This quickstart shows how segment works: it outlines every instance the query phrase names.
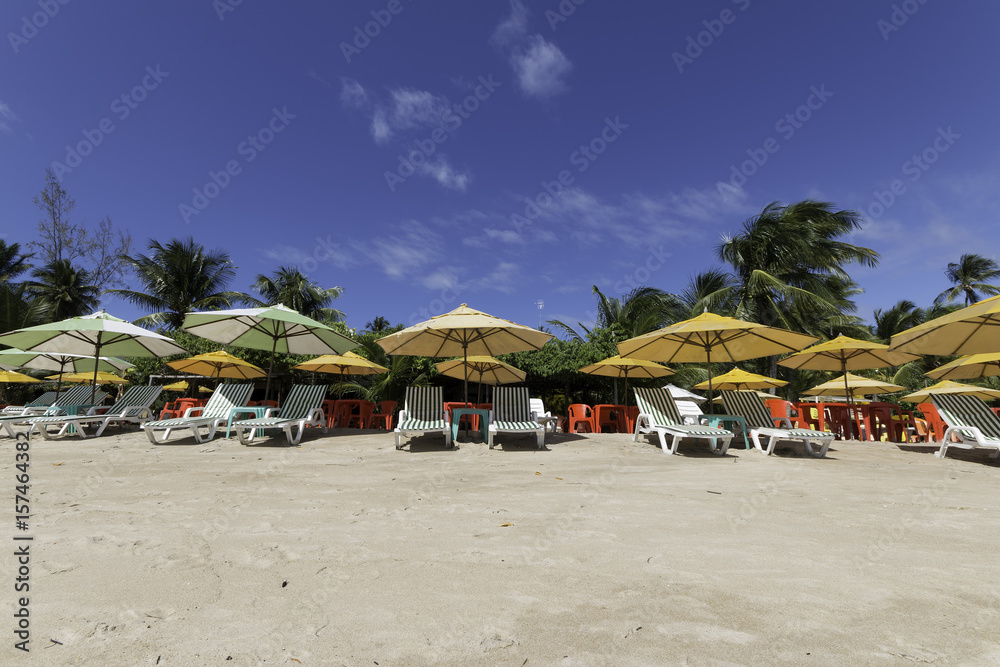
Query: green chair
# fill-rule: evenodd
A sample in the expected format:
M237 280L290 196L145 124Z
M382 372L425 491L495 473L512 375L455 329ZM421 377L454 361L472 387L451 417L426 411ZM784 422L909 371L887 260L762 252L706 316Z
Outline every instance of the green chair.
M168 439L172 431L191 429L197 443L213 439L220 425L227 422L232 408L245 406L253 388L252 384L246 384L225 384L218 386L204 407L187 408L183 417L146 422L142 426L152 444L161 444ZM162 439L156 440L157 431L164 431ZM208 429L204 439L201 433L203 427Z
M940 450L934 454L939 458L944 458L949 448L971 449L979 447L991 450L989 458L997 458L1000 454L1000 418L987 406L983 400L975 396L931 394L930 399L947 427L943 435ZM956 443L951 441L953 435L957 437Z
M398 425L394 430L396 449L403 449L402 438L409 433L443 432L447 449L452 447L450 424L444 416L443 392L441 386L408 386L406 390L404 407L399 416Z
M494 435L502 432L535 433L538 449L544 449L544 442L545 426L537 421L535 413L531 412L529 392L527 387L505 387L499 386L494 389L492 413L488 430L488 438L489 448L494 448Z
M306 426L318 426L322 428L322 433L327 434L326 420L322 405L329 385L300 385L293 386L280 408L269 408L263 417L236 421L232 425L243 445L252 443L257 430L276 429L283 429L288 445L298 445ZM297 426L298 432L294 432Z
M833 433L806 429L792 428L790 419L786 417L773 417L762 398L752 391L740 391L722 390L723 403L728 414L743 417L756 449L766 455L771 455L778 440L793 440L803 442L808 455L819 458L825 456L831 443L835 437ZM767 448L761 446L760 436L769 437ZM776 421L787 424L787 428L778 428L774 425ZM814 450L810 441L818 441L819 451Z
M97 429L92 436L100 436L108 425L113 422L129 422L141 424L152 419L151 405L158 397L163 389L161 385L141 385L130 387L109 409L92 407L86 415L49 416L35 417L26 421L31 424L31 430L38 430L45 439L54 439L72 432L83 438L91 437L85 432L85 426L97 424ZM51 426L59 426L55 433L48 431ZM107 410L100 414L96 413L98 409Z
M704 439L708 441L711 452L720 456L724 455L728 449L734 434L728 430L700 425L685 425L672 396L668 390L660 388L634 388L639 413L635 421L635 430L632 442L637 442L640 434L657 433L662 451L668 455L673 455L681 441L685 439ZM668 447L665 435L671 435L671 442Z

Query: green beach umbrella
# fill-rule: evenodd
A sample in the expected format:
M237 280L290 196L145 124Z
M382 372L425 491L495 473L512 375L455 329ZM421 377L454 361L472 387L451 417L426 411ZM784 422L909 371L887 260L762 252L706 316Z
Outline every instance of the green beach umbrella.
M275 305L262 308L225 310L187 313L182 325L182 329L195 335L220 343L253 349L270 350L271 354L264 400L268 400L275 356L278 352L285 354L342 354L357 346L356 342L331 328L282 305Z
M26 352L40 352L88 355L98 360L102 355L134 357L161 357L187 352L170 338L147 330L110 315L102 310L86 316L69 318L60 321L17 330L0 335L0 344L18 348ZM93 371L94 376L99 370L96 364Z

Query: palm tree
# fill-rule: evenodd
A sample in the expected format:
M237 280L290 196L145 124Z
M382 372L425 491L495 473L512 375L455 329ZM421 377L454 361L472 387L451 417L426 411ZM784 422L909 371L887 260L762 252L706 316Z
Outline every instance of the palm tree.
M1000 265L995 261L977 254L963 254L957 263L949 263L945 272L948 280L954 285L937 296L933 302L937 305L954 302L959 296L965 296L965 305L968 306L982 299L984 295L1000 295L1000 287L985 282L1000 278Z
M228 254L220 250L206 252L203 246L189 238L185 240L173 239L164 246L152 239L147 243L151 254L124 258L146 291L118 289L105 291L153 312L135 321L142 325L161 325L174 330L181 328L186 313L196 309L227 308L237 304L248 304L256 301L244 293L226 289L237 274Z
M861 223L855 211L834 210L830 203L806 200L784 206L776 202L766 205L760 214L746 221L740 234L724 237L717 248L718 256L734 268L735 285L732 289L736 316L744 319L796 330L815 331L820 318L853 312L855 307L851 297L856 288L843 266L852 262L871 267L877 266L879 254L873 250L837 240L842 236L860 228Z
M597 286L593 286L593 293L597 295L598 301L594 328L610 330L615 343L656 330L664 325L672 311L676 309L676 297L656 288L646 287L639 287L620 298L608 298ZM559 320L550 320L548 323L560 329L572 339L582 340L593 332L578 322L577 324L584 333L582 334L569 325Z
M384 316L376 316L373 320L368 322L365 326L365 330L371 333L376 334L386 333L393 328L390 322Z
M267 305L281 304L306 316L318 320L338 322L344 320L345 314L341 311L328 306L344 292L342 287L323 288L303 275L297 268L282 266L269 277L261 274L256 277L253 287L264 299Z
M0 333L45 323L51 320L48 307L39 299L32 298L25 283L8 283L0 282Z
M692 318L704 312L712 312L718 314L731 314L731 298L735 284L732 274L718 269L710 269L694 276L682 292L675 296L677 307L671 319L675 322Z
M927 320L927 313L923 308L918 308L914 302L907 300L900 300L890 308L885 310L879 309L874 310L874 337L881 342L888 344L892 336L922 323Z
M90 282L90 275L88 271L74 267L69 260L53 260L40 267L35 268L32 273L34 280L25 282L28 292L43 305L52 321L57 321L72 317L84 315L94 311L99 304L99 288Z
M0 283L10 282L15 278L22 274L30 268L28 261L34 255L20 253L20 245L17 243L8 244L0 238Z

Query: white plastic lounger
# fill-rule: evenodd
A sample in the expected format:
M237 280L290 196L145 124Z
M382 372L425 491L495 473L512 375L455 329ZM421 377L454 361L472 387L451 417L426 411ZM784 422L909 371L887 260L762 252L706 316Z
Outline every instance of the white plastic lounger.
M225 384L218 386L205 406L187 409L183 417L146 422L142 426L152 444L160 444L166 442L172 431L190 429L197 443L213 439L220 425L228 421L230 410L234 407L241 407L245 405L253 389L253 384ZM155 434L159 431L163 431L163 437L158 441ZM208 429L204 437L200 431L203 427Z
M69 434L74 434L84 438L92 437L86 433L85 426L97 425L94 437L101 435L109 424L115 422L128 422L141 424L152 419L150 407L163 390L161 385L141 385L129 388L116 403L101 414L97 414L98 407L91 408L86 415L46 416L32 418L26 421L32 426L31 430L40 432L45 439L54 439ZM53 426L59 427L54 433L48 429Z
M944 458L949 448L972 449L978 447L990 450L989 458L997 458L1000 454L1000 419L979 397L956 395L931 394L930 399L947 427L943 436L940 449L934 454L939 458ZM951 441L953 435L958 437L957 443Z
M728 414L743 417L756 449L769 456L773 451L777 442L783 440L801 441L804 445L806 453L810 456L820 458L825 456L831 443L835 437L833 433L806 429L792 428L790 419L773 417L761 398L752 391L722 391L723 403ZM760 436L769 437L767 448L761 446ZM775 428L775 421L787 424L787 428ZM813 447L810 441L816 441L820 447L817 452Z
M450 423L444 418L443 399L443 389L438 386L408 386L406 390L404 408L399 414L398 424L394 431L396 450L403 449L402 438L410 433L442 432L445 438L446 449L452 447Z
M529 395L527 387L496 387L494 391L493 408L488 430L488 441L490 450L494 447L494 436L499 433L535 433L538 449L544 449L544 443L545 425L536 421L536 415L531 412Z
M270 408L261 418L247 419L234 422L231 428L235 429L241 443L245 445L252 443L257 430L274 429L282 429L289 445L299 444L306 426L318 426L322 428L322 433L327 434L326 420L322 405L329 385L294 385L280 408ZM297 428L297 433L293 432Z
M724 429L700 425L685 425L672 396L668 390L660 388L634 388L639 414L636 419L636 426L632 441L637 442L640 434L654 433L658 436L661 448L666 455L674 455L681 439L707 439L711 453L722 456L726 453L733 437L733 432ZM671 442L668 447L665 435L671 435Z

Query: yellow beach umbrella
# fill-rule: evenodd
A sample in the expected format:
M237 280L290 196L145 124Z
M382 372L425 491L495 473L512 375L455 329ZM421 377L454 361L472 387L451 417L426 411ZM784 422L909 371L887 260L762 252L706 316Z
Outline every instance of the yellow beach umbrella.
M904 387L848 373L843 376L834 379L807 390L803 393L810 396L861 396L886 393L891 393L905 389ZM850 392L845 391L846 386Z
M389 355L417 355L435 357L461 356L465 360L471 355L486 355L493 356L513 352L539 349L551 339L553 335L469 308L467 304L462 304L458 308L379 339L378 343ZM468 402L468 375L464 379L464 402Z
M728 372L714 379L714 388L721 390L740 390L774 388L785 386L789 382L742 370L738 368L734 368ZM694 386L694 389L704 390L709 388L709 382L705 381ZM769 398L774 398L772 394L767 394Z
M797 351L818 340L813 336L709 313L704 313L696 317L617 344L621 356L669 363L694 362L707 363L709 374L709 399L712 391L711 361L734 362Z
M388 373L389 369L349 351L342 354L332 355L323 355L309 361L297 365L293 368L300 370L341 375L340 390L338 396L342 395L342 386L346 375L371 375Z
M896 366L918 359L919 355L890 350L888 345L862 340L840 335L833 339L820 343L788 356L777 364L795 369L840 371L846 380L849 370L856 370L880 368ZM852 396L845 387L845 392L836 395L847 396L849 403Z
M107 384L128 384L130 381L117 375L104 371L98 371L94 372L83 372L49 376L47 379L57 381L72 383L86 383Z
M260 368L223 350L215 351L167 363L168 366L176 370L193 374L215 378L227 378L250 379L263 377L267 374Z
M482 355L476 355L463 359L456 359L439 362L434 366L441 374L451 377L464 380L471 373L475 373L477 378L469 378L481 385L486 384L493 386L523 382L526 377L526 372L516 368L493 357ZM477 388L477 405L481 399L480 392Z
M939 367L924 374L932 378L942 380L967 379L1000 375L1000 352L967 355Z
M778 398L770 393L760 391L753 391L753 393L765 400ZM713 403L723 403L723 400L722 396L719 396L713 399Z
M589 374L613 377L622 377L625 381L625 405L628 406L628 378L651 378L667 376L676 373L672 369L652 361L632 358L624 358L619 355L615 355L592 364L579 368L580 372ZM617 393L617 385L615 385L615 393Z
M903 397L899 400L917 403L928 401L930 394L946 394L975 396L987 401L1000 399L1000 390L997 390L944 380L935 384Z
M4 370L0 370L0 383L39 383L42 381L33 377L14 371Z
M186 381L180 381L174 383L162 386L164 391L186 392L189 388L189 383ZM203 386L199 386L197 390L201 393L212 393L213 389Z
M1000 351L1000 296L995 296L924 323L895 335L891 337L890 349L921 354L946 356L980 354Z

